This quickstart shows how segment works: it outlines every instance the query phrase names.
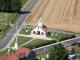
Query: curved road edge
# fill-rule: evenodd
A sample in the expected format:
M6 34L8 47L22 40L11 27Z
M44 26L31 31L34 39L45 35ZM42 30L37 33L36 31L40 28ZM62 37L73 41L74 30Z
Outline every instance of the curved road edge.
M13 37L17 35L15 34L19 32L17 32L20 28L21 30L21 27L27 16L28 18L29 14L20 14L20 15L17 21L11 29L3 39L0 43L0 51L2 51L8 47L9 47L10 43L13 41ZM30 4L26 7L25 11L31 11L37 2L39 0L32 0ZM16 29L16 27L17 27L17 28Z

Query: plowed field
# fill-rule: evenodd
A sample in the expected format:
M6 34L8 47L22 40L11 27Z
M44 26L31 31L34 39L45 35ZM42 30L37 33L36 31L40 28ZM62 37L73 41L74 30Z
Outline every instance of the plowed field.
M76 32L80 32L80 0L38 0L38 2L33 10L32 14L29 19L28 22L29 26L30 25L36 26L37 22L38 22L39 18L42 18L42 20L44 23L45 24L49 27L48 28L58 29L68 31Z

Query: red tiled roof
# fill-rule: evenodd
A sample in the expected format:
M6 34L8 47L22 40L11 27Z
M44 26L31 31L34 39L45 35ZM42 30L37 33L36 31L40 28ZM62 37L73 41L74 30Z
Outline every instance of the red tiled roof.
M16 54L25 53L30 52L30 49L26 48L19 48L16 50Z
M0 60L19 60L18 57L13 54L11 55L2 56L1 55Z
M28 48L18 48L16 52L14 53L17 55L23 54L24 55L28 55L30 51L30 49Z
M19 60L19 55L22 54L24 56L28 56L30 52L30 49L26 48L18 48L15 53L15 54L8 55L2 56L1 55L0 60Z
M70 46L66 47L65 48L67 52L71 52L72 51L72 47Z

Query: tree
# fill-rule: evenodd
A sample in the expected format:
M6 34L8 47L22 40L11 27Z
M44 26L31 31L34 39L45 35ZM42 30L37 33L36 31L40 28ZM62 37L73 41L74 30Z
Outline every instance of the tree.
M0 11L3 12L11 12L9 13L16 12L20 12L21 6L21 0L1 0L0 3Z
M49 55L49 59L47 60L68 60L68 54L62 44L57 44L59 45L56 45L52 48L51 49Z
M21 0L11 0L11 11L14 12L20 12L21 4Z

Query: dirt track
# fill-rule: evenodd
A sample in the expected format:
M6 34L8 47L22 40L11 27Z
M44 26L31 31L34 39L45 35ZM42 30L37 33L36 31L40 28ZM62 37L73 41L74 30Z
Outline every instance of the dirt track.
M80 32L80 0L39 0L34 9L32 14L29 19L28 24L30 25L34 25L35 26L36 25L38 20L40 19L38 18L42 18L42 21L50 28L58 29L63 30L76 32Z

